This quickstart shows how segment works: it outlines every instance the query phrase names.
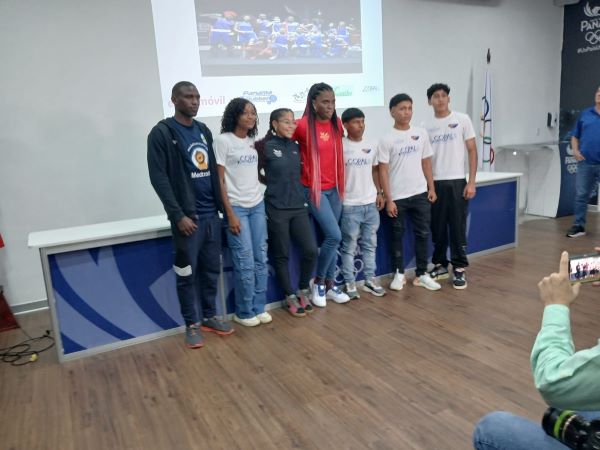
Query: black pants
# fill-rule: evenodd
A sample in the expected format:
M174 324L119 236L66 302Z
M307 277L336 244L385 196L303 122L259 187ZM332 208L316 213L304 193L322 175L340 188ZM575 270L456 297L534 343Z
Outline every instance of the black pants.
M221 220L216 214L211 217L196 220L197 230L190 236L185 236L180 232L175 224L171 224L174 250L174 268L176 275L176 282L177 292L183 318L187 326L198 322L205 318L213 318L216 313L215 303L218 279L220 272L221 238Z
M434 182L437 196L437 200L431 207L431 230L434 247L432 262L447 267L449 262L447 256L448 247L450 247L450 258L453 268L463 268L469 266L466 251L466 222L468 211L468 201L463 196L463 192L466 185L466 179L457 179L453 180L442 180Z
M392 268L395 273L397 269L400 273L404 273L403 244L406 216L410 217L412 223L415 240L416 272L417 276L423 275L427 269L427 260L428 240L430 232L431 206L426 192L411 197L394 201L397 207L398 213L397 217L392 219Z
M313 272L317 256L317 247L312 225L306 208L294 209L278 209L267 204L266 210L269 241L269 248L271 255L271 260L275 270L277 278L286 295L296 293L291 284L288 265L289 259L289 250L291 241L301 249L300 273L298 285L299 289L305 289L309 287L309 282Z

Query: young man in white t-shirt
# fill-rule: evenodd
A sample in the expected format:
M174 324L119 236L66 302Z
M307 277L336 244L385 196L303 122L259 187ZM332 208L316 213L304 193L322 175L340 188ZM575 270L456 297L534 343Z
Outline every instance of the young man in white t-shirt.
M385 296L385 291L375 277L376 261L377 232L380 224L379 210L383 208L384 204L383 197L379 187L379 174L378 169L377 146L376 142L363 138L365 127L365 115L359 108L349 108L343 112L341 117L347 136L342 139L343 145L343 155L345 167L345 193L340 226L342 235L341 250L341 269L345 282L346 292L351 299L356 299L360 297L356 287L355 276L355 257L359 236L362 254L363 270L365 279L363 290L377 296Z
M468 201L476 195L475 181L477 166L477 151L474 128L468 115L449 110L450 89L446 84L436 83L427 90L428 103L433 107L434 117L426 123L433 153L432 164L435 189L439 199L432 206L432 214L431 227L434 249L432 260L434 267L430 274L433 279L449 278L448 263L452 264L454 275L453 285L455 289L464 289L468 286L464 268L469 266L466 251L466 222L468 211ZM465 179L465 158L468 154L469 180ZM450 262L446 255L450 246Z
M413 101L407 94L396 94L390 101L389 106L391 115L395 121L393 130L380 140L378 151L381 184L384 192L387 213L392 219L392 267L395 271L394 278L389 288L393 290L401 290L406 282L404 273L403 242L406 214L411 218L415 239L416 269L416 277L412 284L431 290L439 290L441 286L427 274L427 261L428 241L430 230L431 204L437 199L432 176L431 161L432 151L426 129L411 126Z

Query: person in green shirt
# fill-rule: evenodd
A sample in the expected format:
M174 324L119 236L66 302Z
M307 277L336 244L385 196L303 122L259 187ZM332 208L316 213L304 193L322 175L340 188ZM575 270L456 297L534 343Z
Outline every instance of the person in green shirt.
M600 339L595 347L575 352L571 331L569 306L577 298L581 285L569 283L569 256L566 251L561 254L559 271L542 279L538 285L541 301L545 304L541 327L532 350L531 359L532 370L536 387L548 405L562 409L579 410L578 414L589 420L600 417ZM476 426L473 437L473 442L475 450L564 450L569 448L546 434L539 423L510 413L497 411L484 416ZM596 247L596 251L600 252L600 247Z

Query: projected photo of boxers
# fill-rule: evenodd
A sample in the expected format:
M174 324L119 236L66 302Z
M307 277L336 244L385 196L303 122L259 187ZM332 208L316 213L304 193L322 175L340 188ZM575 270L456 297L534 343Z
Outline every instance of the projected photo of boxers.
M200 62L203 76L227 76L273 74L273 66L277 65L277 74L362 73L362 45L360 0L333 0L326 3L316 0L306 0L299 6L289 7L276 0L234 0L219 2L204 0L195 0Z

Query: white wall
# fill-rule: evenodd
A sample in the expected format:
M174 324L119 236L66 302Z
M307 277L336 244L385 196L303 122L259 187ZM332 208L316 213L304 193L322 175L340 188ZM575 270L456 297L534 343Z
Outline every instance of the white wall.
M563 9L553 6L551 0L420 0L384 1L384 53L385 97L389 99L394 93L407 92L414 98L414 122L418 123L431 114L426 100L426 90L432 83L442 81L451 86L451 108L468 113L473 117L474 126L478 129L485 74L487 49L491 48L492 58L494 133L495 145L555 140L557 132L546 127L546 112L558 113L559 105ZM385 115L384 127L367 119L368 125L381 130L392 125Z
M0 2L0 99L0 230L7 247L0 251L0 280L10 304L18 305L46 298L38 252L26 247L28 232L160 214L163 210L148 182L145 155L145 135L162 114L150 0L102 0L4 0ZM558 112L562 31L562 9L553 6L551 0L383 0L385 97L405 91L415 98L415 124L428 116L425 91L432 82L443 81L451 85L452 107L479 117L487 48L491 47L494 84L494 126L496 145L553 140L557 134L545 127L546 112ZM375 136L392 126L387 108L366 108L368 133ZM219 130L219 118L205 120L215 133ZM265 130L266 117L262 117L261 135Z

